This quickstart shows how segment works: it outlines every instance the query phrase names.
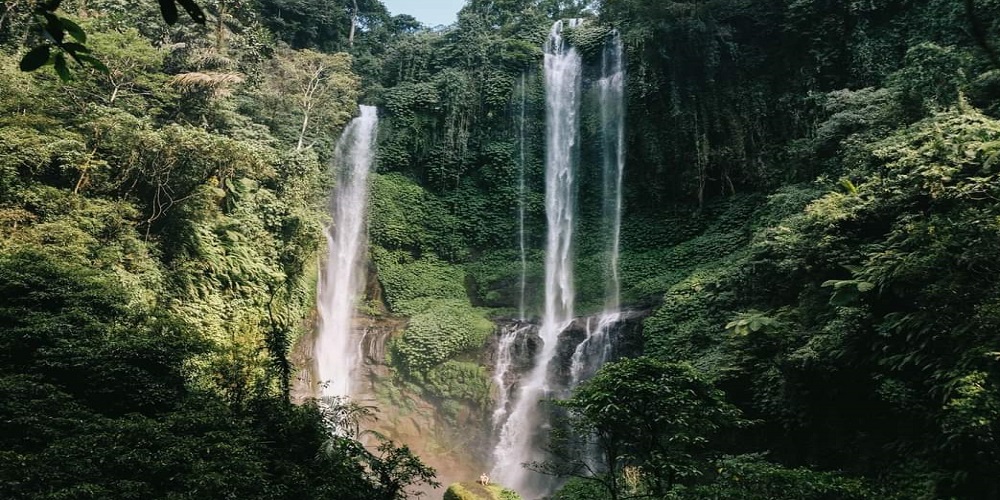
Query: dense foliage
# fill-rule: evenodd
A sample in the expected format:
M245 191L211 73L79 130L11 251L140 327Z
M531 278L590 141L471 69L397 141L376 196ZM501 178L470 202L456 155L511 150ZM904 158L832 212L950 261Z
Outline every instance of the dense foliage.
M205 3L209 24L165 28L156 3L64 2L60 15L87 31L87 48L107 69L75 65L70 79L44 68L28 74L18 71L22 42L33 43L32 2L7 2L0 17L5 55L0 56L0 371L2 439L0 443L0 497L9 498L402 498L412 484L433 484L434 473L405 448L382 440L364 447L353 430L364 412L338 402L291 404L289 349L305 330L313 301L317 257L330 187L327 163L336 136L355 111L360 82L351 69L351 56L277 47L249 4Z
M984 0L818 1L513 0L467 2L454 26L430 30L372 0L201 2L207 23L167 28L153 2L64 1L60 16L87 33L86 48L101 65L56 63L55 54L80 48L51 47L47 66L25 75L16 68L31 46L51 43L35 31L34 1L10 1L0 10L0 252L0 423L0 473L4 497L281 497L394 498L410 483L431 481L430 472L405 449L386 444L372 450L327 432L340 407L289 405L289 345L302 334L310 314L333 142L361 99L380 105L382 124L371 196L370 254L378 285L369 290L367 312L404 316L402 333L390 342L391 380L377 389L389 401L408 401L400 389L432 399L448 420L490 407L490 381L479 356L493 328L487 317L509 314L520 300L519 207L524 206L529 314L541 303L544 236L542 43L553 19L584 15L589 23L567 34L592 70L612 28L623 37L628 69L626 208L620 261L624 301L651 313L644 322L641 357L611 364L561 405L577 440L553 441L553 459L534 468L573 477L555 498L1000 498L1000 368L1000 272L995 254L1000 245L1000 75L998 3ZM591 235L599 222L594 150L583 147L576 254L579 312L599 307L604 289L603 242ZM605 463L591 471L579 455L580 436L591 436ZM584 109L581 143L594 143L598 116Z
M995 498L997 408L994 299L998 289L991 256L997 246L994 144L997 84L995 4L990 2L794 2L605 0L591 13L567 4L561 15L597 14L597 21L568 35L591 65L612 26L621 32L628 58L628 162L621 270L628 302L655 309L644 325L644 352L652 362L690 365L697 380L723 391L721 400L739 410L747 429L695 434L703 447L656 463L640 458L646 441L624 445L623 459L605 468L620 474L611 484L624 495L649 493L697 498L933 498L942 497ZM474 304L513 309L518 301L517 206L523 200L527 215L529 303L539 304L542 237L542 105L538 49L552 18L540 2L472 2L449 31L403 36L388 48L379 71L365 74L365 90L386 109L379 166L419 188L406 195L418 210L396 214L383 245L410 255L392 260L382 281L388 295L416 287L432 297L459 297L439 284L445 268L465 269L462 287ZM587 311L603 291L600 243L584 235L576 248L580 309ZM455 219L440 218L451 241L445 251L430 222L414 228L426 206L441 207ZM392 267L411 258L435 268L400 288ZM585 171L578 234L587 235L595 224ZM590 393L584 390L568 402L588 427L586 408L620 408L617 404L582 406ZM596 494L585 483L570 482L559 498L588 498ZM621 388L601 393L613 397L641 381L638 374L624 373ZM573 457L567 463L538 464L554 473L572 473ZM584 143L592 138L594 116L582 116ZM720 393L706 391L699 404L719 401ZM631 414L621 410L608 421L627 421ZM524 171L527 191L518 193L518 175Z

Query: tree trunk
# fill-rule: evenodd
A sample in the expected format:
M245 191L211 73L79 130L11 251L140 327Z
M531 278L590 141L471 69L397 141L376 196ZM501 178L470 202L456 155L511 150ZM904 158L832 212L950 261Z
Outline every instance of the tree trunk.
M319 64L306 87L301 100L303 112L303 120L298 142L297 150L302 150L304 143L304 137L308 127L311 111L315 106L314 95L319 92L324 78L323 74L325 67L321 64Z
M353 45L358 17L358 10L357 0L353 0L353 11L352 15L350 31L349 36L349 46L353 48Z
M310 115L309 109L304 112L304 116L296 150L300 150L303 148L304 140L304 136L306 132L308 126Z
M226 6L224 2L220 2L216 24L215 34L216 38L216 52L222 55L224 46L224 18L226 14Z

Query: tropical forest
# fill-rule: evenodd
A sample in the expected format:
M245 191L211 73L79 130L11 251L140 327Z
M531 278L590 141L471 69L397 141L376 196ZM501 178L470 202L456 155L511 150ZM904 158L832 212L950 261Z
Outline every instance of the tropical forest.
M659 500L1000 500L1000 0L458 0L447 23L426 22L424 12L450 2L355 0L0 0L0 499Z

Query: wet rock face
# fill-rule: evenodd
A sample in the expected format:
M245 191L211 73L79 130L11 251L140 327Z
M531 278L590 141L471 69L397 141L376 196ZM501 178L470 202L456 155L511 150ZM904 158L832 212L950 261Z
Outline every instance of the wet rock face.
M540 339L538 335L539 325L522 320L494 319L496 326L494 333L489 339L484 352L485 364L493 373L499 361L500 351L499 347L501 338L505 331L517 331L517 339L512 348L513 372L524 373L531 369L535 355L540 346Z
M521 377L530 372L541 345L537 324L512 319L496 321L497 329L480 352L468 354L463 360L483 365L492 378L500 361L500 343L504 332L517 331L514 341L509 347L510 363L501 384L494 383L492 407L480 408L469 404L446 408L450 403L437 400L416 384L400 382L387 360L392 339L403 334L408 319L383 315L376 317L356 317L353 325L360 363L357 369L354 401L378 408L377 417L367 427L401 444L405 444L426 463L438 469L438 480L444 484L473 480L483 471L491 469L492 453L497 440L494 415L501 391L507 391L507 407L516 396ZM568 397L573 383L574 355L581 344L595 331L597 316L577 318L560 334L557 359L551 365L554 397ZM641 344L641 324L646 312L625 312L609 329L609 360L636 354ZM306 335L294 348L291 359L299 369L293 387L293 400L302 401L319 395L311 353L312 335ZM537 439L546 439L544 428L540 428ZM436 496L443 492L426 491Z
M594 375L604 363L639 353L641 348L642 322L649 313L646 311L626 311L616 320L602 326L600 316L590 316L577 318L560 334L556 360L550 367L550 380L554 381L566 398L574 387Z
M359 385L355 391L361 394L373 394L376 388L374 384L378 381L391 376L391 369L387 363L387 351L391 339L402 333L406 325L406 320L395 318L370 318L355 325L355 332L360 339L359 346L360 354L358 358L361 362L357 368Z
M402 381L387 360L392 340L404 333L407 319L384 316L377 318L368 318L356 327L360 336L360 350L359 383L354 396L355 401L378 408L378 419L369 423L368 428L409 447L423 462L438 470L438 481L444 484L469 480L488 468L491 435L490 430L490 407L483 408L469 402L446 401L435 397L416 381ZM465 360L488 366L489 350L469 355ZM428 491L431 496L441 496L441 491Z
M517 339L512 346L512 363L504 378L504 385L516 390L520 379L531 370L541 341L538 335L539 325L518 320L508 320L502 319L496 321L497 327L495 334L491 337L484 354L484 360L491 372L495 373L499 362L501 337L506 332L519 330ZM567 396L574 382L572 372L574 357L578 350L587 351L586 346L581 350L581 344L593 335L598 326L599 316L577 317L559 336L556 360L550 366L550 380L554 381L557 392ZM650 311L624 311L618 320L612 323L607 331L608 355L601 363L638 354L641 350L642 322ZM583 378L590 378L600 366L593 366L591 370L586 370ZM600 348L604 346L596 346L592 349Z

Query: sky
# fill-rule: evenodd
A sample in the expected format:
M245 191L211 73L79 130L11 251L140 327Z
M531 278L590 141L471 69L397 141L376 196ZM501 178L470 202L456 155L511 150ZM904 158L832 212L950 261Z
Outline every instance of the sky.
M465 5L465 0L381 0L392 15L403 14L408 14L414 17L424 24L431 27L439 25L447 25L455 22L457 12Z

